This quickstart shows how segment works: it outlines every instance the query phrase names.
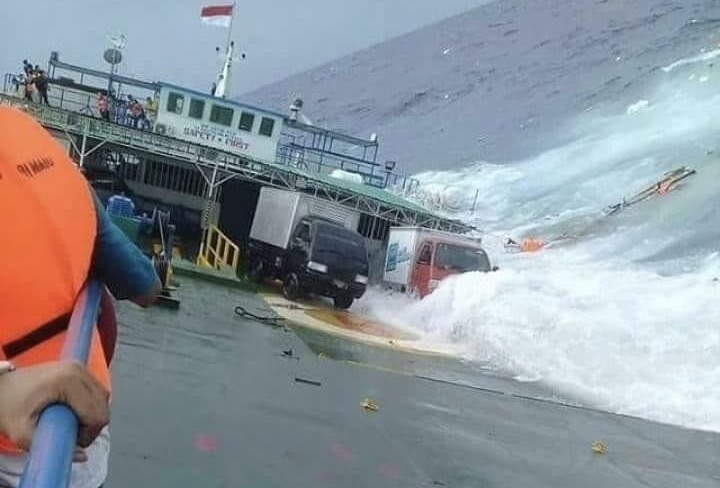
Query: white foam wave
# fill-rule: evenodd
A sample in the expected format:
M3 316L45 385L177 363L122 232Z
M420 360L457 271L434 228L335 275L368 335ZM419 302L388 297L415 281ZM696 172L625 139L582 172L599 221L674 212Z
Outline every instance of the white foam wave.
M524 161L501 165L484 163L451 172L430 172L419 175L424 187L437 194L450 194L461 210L455 215L489 232L485 241L493 260L502 268L497 274L468 274L447 280L430 296L420 302L371 292L359 304L367 313L421 330L428 340L463 343L467 356L513 372L520 379L541 379L588 402L611 410L694 427L720 430L720 304L720 282L712 280L720 275L720 208L716 205L720 175L719 141L720 127L720 96L706 84L688 81L683 74L683 81L674 81L646 97L654 102L641 110L609 116L587 113L566 129L569 143ZM600 218L602 209L656 181L664 172L682 165L691 166L699 172L677 191L627 209L611 219ZM577 238L554 245L537 255L503 253L501 237L530 234L555 237L568 232ZM703 54L703 61L720 55L720 50ZM688 59L674 63L674 67L695 62Z
M648 107L649 105L649 101L645 100L640 100L632 104L627 107L626 112L628 114L632 114L637 112Z
M514 371L518 377L543 381L583 401L609 410L692 427L720 430L720 364L717 360L720 355L720 309L717 305L720 283L711 280L720 270L717 258L707 264L703 272L666 277L619 263L612 265L588 262L578 255L519 258L492 274L469 273L443 282L436 292L421 301L411 302L402 297L373 295L362 301L366 313L421 330L430 338L463 344L468 358L490 363L499 369Z
M720 49L716 49L711 51L705 52L698 55L678 60L666 66L661 68L664 72L668 73L675 69L679 67L697 63L702 62L708 61L717 58L720 54Z

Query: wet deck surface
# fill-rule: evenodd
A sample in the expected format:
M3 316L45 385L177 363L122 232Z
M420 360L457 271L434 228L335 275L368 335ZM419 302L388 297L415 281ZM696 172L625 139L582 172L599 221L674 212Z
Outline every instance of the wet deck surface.
M233 317L233 309L238 304L261 312L263 304L256 296L185 278L178 294L183 304L179 311L156 309L144 311L128 305L120 305L121 343L115 360L110 478L106 488L199 486L205 487L481 487L720 487L720 436L526 398L555 396L540 385L514 382L453 359L416 356L355 343L306 330L295 332ZM594 454L590 445L600 439L609 447L606 455ZM369 412L359 406L366 396L379 405L379 412ZM296 378L320 382L321 386L297 382ZM292 358L282 356L292 348Z
M391 328L386 325L373 320L343 311L327 309L321 310L312 310L305 313L316 319L330 323L337 327L348 330L353 330L372 335L388 339L410 340L417 339L417 335Z

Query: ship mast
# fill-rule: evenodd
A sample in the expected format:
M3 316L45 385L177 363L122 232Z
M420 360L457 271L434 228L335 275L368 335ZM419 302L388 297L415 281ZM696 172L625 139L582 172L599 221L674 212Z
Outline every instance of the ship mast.
M232 31L235 9L235 3L233 2L225 49L223 64L217 75L213 95L219 98L226 98L229 94L231 79L232 64L234 60L233 56L234 46L234 41L232 41ZM219 52L221 48L217 47L215 51ZM244 59L244 54L242 56Z

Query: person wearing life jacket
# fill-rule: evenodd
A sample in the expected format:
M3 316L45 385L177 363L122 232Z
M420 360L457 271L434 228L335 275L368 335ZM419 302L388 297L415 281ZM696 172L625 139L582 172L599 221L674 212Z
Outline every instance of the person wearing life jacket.
M530 237L531 238L525 238L518 242L509 237L505 243L505 248L510 251L523 252L536 252L541 250L545 247L545 243L542 239Z
M128 115L130 119L130 126L136 128L143 128L144 126L145 114L143 106L131 95L127 95L127 109Z
M101 118L105 120L109 120L109 110L108 97L104 93L98 92L96 103L97 109Z
M158 102L154 99L150 97L146 97L145 106L144 110L146 115L145 119L146 129L148 130L152 130L152 127L156 119L158 110Z
M13 371L0 374L0 486L18 486L37 414L48 404L59 401L67 403L78 415L80 423L79 445L88 448L75 456L84 463L74 463L71 475L71 488L98 488L105 482L109 450L108 400L111 390L110 365L117 333L109 295L103 298L101 316L92 340L87 367L58 361L70 315L77 297L89 276L97 277L117 299L129 299L142 306L148 306L160 292L159 280L150 262L107 217L91 187L57 141L27 114L14 108L0 108L0 217L11 223L0 244L4 257L0 262L0 360L12 365Z

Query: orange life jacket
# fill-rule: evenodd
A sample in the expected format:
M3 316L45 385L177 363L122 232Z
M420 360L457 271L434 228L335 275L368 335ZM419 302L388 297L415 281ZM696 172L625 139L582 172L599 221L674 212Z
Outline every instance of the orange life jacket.
M526 238L521 242L520 247L521 252L535 252L540 250L544 248L545 244L541 239L537 238Z
M88 276L97 230L97 218L92 194L87 181L66 154L62 146L30 116L14 108L0 107L0 221L4 222L0 249L0 359L9 359L19 368L59 359L69 318L77 297ZM88 369L110 391L110 375L96 327L92 341ZM0 436L0 451L18 451L7 438Z
M130 112L132 116L136 118L141 116L143 109L142 105L137 102L138 101L134 101L130 103Z
M106 97L105 96L101 96L97 98L97 107L100 112L108 110L108 101Z

